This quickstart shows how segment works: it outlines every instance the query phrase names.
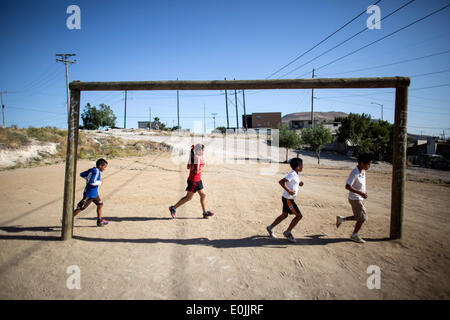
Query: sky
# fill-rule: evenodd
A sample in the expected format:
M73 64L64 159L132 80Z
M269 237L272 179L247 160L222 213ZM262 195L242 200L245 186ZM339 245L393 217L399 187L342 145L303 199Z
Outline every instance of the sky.
M450 137L450 7L431 14L450 4L449 0L381 0L378 4L382 21L380 29L368 29L367 24L373 13L364 13L311 51L306 52L367 9L375 0L342 0L292 1L288 0L194 1L102 1L44 1L4 1L0 2L0 87L5 107L6 126L29 127L54 126L67 129L67 111L65 69L64 64L55 60L56 53L75 53L76 63L69 66L69 81L117 81L180 80L264 79L311 78L313 67L317 78L407 76L411 78L408 112L408 133ZM394 89L315 89L314 94L314 110L318 112L337 111L369 114L375 119L381 118L381 103L383 107L383 119L394 123ZM213 112L216 126L227 126L224 91L180 91L180 126L196 130L206 114L206 130L214 129ZM137 123L157 116L170 127L177 124L177 104L176 91L129 91L127 97L127 128L137 128ZM295 112L309 112L311 108L311 90L245 90L246 112L280 112L284 115ZM124 127L124 91L81 92L81 113L88 102L96 106L102 103L110 106L117 117L117 127ZM228 91L229 127L242 126L243 92ZM80 29L69 29L66 23L72 14L66 12L70 4L80 7ZM236 123L236 99L238 106L238 123Z

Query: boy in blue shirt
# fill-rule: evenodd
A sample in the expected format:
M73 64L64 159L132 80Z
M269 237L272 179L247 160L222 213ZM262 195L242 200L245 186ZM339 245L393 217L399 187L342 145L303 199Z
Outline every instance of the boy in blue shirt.
M96 161L96 166L90 169L79 174L82 178L86 179L86 186L83 193L83 199L79 202L75 211L74 212L74 217L89 206L92 201L97 205L97 226L102 227L109 222L102 218L102 209L103 203L98 193L98 188L102 183L101 177L101 173L107 168L108 163L105 159L100 159Z

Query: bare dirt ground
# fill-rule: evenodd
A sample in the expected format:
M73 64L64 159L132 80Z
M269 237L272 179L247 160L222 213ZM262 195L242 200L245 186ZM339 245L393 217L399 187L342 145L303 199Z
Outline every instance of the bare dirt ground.
M351 215L344 186L349 168L332 167L327 163L320 166L306 162L301 178L305 183L296 200L304 217L293 231L297 244L288 243L282 236L290 217L275 229L279 239L268 239L265 228L281 211L281 190L277 181L290 171L288 165L280 164L274 175L260 175L260 169L268 164L248 161L244 164L209 164L203 174L208 207L217 214L209 219L202 219L198 196L177 211L178 219L172 220L167 207L176 202L185 192L187 173L184 163L175 164L168 153L156 153L148 157L111 160L103 178L100 194L104 201L104 215L111 223L102 229L95 226L95 205L91 206L75 220L74 240L60 242L64 163L44 167L24 168L0 172L0 299L450 299L449 247L450 233L449 186L411 180L407 182L403 238L395 241L388 240L389 232L391 175L387 170L370 170L367 177L369 199L365 202L370 217L360 233L368 242L362 245L348 241L354 223L347 223L336 230L335 215ZM81 290L66 288L67 266L78 265L81 271ZM381 289L369 290L366 285L369 265L378 265L381 271ZM78 163L78 172L93 167L93 162L83 160ZM76 201L82 196L84 181L77 178Z

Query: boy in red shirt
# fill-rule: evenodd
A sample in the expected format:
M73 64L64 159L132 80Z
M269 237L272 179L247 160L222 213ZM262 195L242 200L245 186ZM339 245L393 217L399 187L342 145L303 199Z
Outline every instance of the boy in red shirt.
M172 218L176 218L176 209L187 202L191 200L197 191L200 196L200 200L203 211L203 217L207 218L214 215L214 213L210 211L206 211L206 194L203 189L203 184L201 178L201 170L204 165L202 159L204 152L204 145L200 144L191 146L191 154L190 159L187 165L187 169L191 171L190 172L187 182L188 185L186 189L187 194L183 197L174 205L169 207Z

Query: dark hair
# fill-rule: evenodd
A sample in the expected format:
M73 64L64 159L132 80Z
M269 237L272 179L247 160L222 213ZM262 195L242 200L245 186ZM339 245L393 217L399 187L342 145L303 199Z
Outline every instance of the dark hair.
M103 166L103 165L107 165L108 163L105 159L101 158L102 159L98 159L96 162L96 167Z
M292 169L293 170L299 166L303 164L303 160L300 158L292 158L289 162L290 166Z
M363 153L363 154L358 155L357 162L358 160L358 164L362 163L366 164L371 162L372 160L372 155L367 153Z
M192 145L191 147L190 160L190 164L194 164L194 155L195 155L194 153L195 145ZM202 148L203 150L205 146L202 143Z

